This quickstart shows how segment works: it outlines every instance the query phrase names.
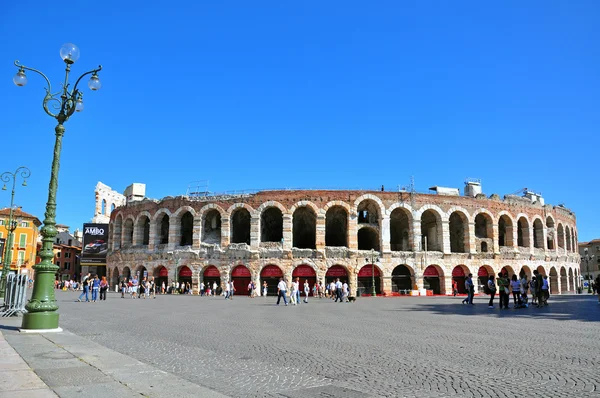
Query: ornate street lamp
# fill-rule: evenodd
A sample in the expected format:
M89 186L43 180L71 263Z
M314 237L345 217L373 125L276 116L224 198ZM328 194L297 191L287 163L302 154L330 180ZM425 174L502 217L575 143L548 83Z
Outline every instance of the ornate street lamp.
M589 261L595 256L593 255L589 255L588 252L588 248L584 248L584 257L581 259L585 260L586 264L586 278L588 281L588 293L592 293L591 284L592 281L590 276L589 269Z
M379 261L379 259L376 255L375 249L371 249L370 253L368 258L365 258L365 261L370 262L372 267L372 290L371 294L374 298L376 295L375 281L374 274L374 262Z
M54 238L57 234L55 217L56 213L56 197L58 182L59 163L63 137L65 130L64 124L74 113L83 111L83 95L78 86L82 78L87 75L92 75L87 86L93 91L100 89L101 85L98 74L102 67L83 73L71 88L68 82L71 65L79 59L80 53L78 47L68 42L60 48L60 55L66 65L65 79L60 90L52 94L50 81L43 73L38 70L24 66L17 61L14 63L19 69L12 81L18 86L24 86L27 82L25 71L32 71L43 77L47 83L46 94L43 100L44 111L58 122L55 128L56 137L49 186L48 199L46 206L45 217L41 231L42 238L42 248L39 254L41 262L33 267L35 274L35 281L31 298L26 306L28 312L23 316L22 329L49 330L58 330L58 323L59 315L57 311L58 307L56 303L53 284L58 267L52 263L54 255L53 250Z
M14 199L16 182L19 175L23 178L22 186L27 186L26 180L31 174L29 169L25 166L21 166L13 173L9 172L5 172L0 176L0 180L4 183L2 190L7 190L6 184L12 180L11 200L8 223L6 227L8 231L7 241L6 241L4 258L2 270L2 275L0 281L0 298L4 298L6 285L10 264L12 260L10 253L10 250L13 245L14 236L13 232L20 223L21 222L13 220L14 208Z

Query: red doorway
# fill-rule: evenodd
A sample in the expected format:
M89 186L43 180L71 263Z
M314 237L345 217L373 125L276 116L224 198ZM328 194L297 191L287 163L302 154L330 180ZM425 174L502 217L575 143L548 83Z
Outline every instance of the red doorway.
M465 285L466 276L464 270L461 266L457 266L453 269L452 274L452 281L457 283L456 284L457 290L459 294L466 294Z
M425 289L434 291L432 293L437 295L441 294L441 287L439 273L436 267L431 265L425 269L424 274L424 285Z
M312 296L313 294L313 288L316 283L316 273L313 268L308 265L304 264L298 266L293 270L292 277L295 280L297 276L300 280L300 289L302 296L304 293L304 285L305 281L308 281L310 289L309 295Z
M203 281L205 285L205 288L210 287L211 291L213 288L213 284L216 283L218 289L220 286L221 281L220 277L220 273L218 269L214 266L209 266L204 270L203 275ZM216 291L211 293L216 294Z
M277 286L279 282L279 279L283 277L283 272L278 266L274 265L266 265L261 271L260 277L261 279L261 285L262 286L258 287L262 296L263 290L262 283L267 282L267 296L273 296L277 295Z
M365 295L370 296L372 293L373 278L375 285L375 291L377 295L381 294L381 274L377 266L375 266L372 264L368 264L361 268L358 274L358 289L361 296Z
M251 280L251 274L247 267L243 265L238 265L232 270L231 279L234 283L235 295L248 295L248 285Z
M345 268L339 265L334 265L327 270L325 277L326 283L329 284L332 282L335 282L338 277L342 283L346 282L347 284L348 282L347 272Z

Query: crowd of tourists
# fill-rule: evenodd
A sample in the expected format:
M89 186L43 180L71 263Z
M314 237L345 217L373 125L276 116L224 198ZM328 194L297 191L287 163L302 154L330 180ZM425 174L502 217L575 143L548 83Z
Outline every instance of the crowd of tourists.
M311 287L307 279L302 285L299 277L297 277L289 284L281 277L277 286L277 294L278 298L276 304L279 305L282 298L286 307L288 304L288 297L291 305L296 305L302 302L308 303L308 298L312 289L313 297L320 298L329 298L337 302L347 302L352 299L349 295L349 287L346 281L342 281L338 278L330 283L320 284L317 282ZM265 288L264 296L266 296L266 286ZM303 294L305 299L301 300Z
M532 305L539 307L547 306L550 295L549 291L549 281L547 276L541 274L535 269L531 280L528 280L527 275L523 274L520 279L514 274L511 279L506 272L498 274L497 278L490 274L487 282L484 286L484 292L490 296L488 307L494 308L494 301L497 291L499 294L498 300L500 309L508 309L512 307L509 306L511 294L513 303L512 308L526 308Z
M108 282L104 276L100 278L97 274L92 277L90 273L89 273L83 277L81 283L82 288L82 292L77 300L80 303L83 299L86 302L96 302L99 300L106 300L106 294L110 286ZM90 298L90 290L91 292L91 301Z

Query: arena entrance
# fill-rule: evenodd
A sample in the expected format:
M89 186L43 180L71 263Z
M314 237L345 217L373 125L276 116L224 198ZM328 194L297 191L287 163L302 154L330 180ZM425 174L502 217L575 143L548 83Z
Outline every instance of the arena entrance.
M465 281L467 276L463 267L459 265L454 268L452 272L452 279L453 283L456 282L458 294L467 294L465 287Z
M184 290L183 286L188 283L190 284L190 288L191 290L192 282L192 272L190 268L186 266L182 266L179 270L178 281L180 284L180 291Z
M367 296L372 295L373 287L373 280L374 278L375 290L377 295L381 294L381 273L378 267L372 264L368 264L361 268L358 274L358 295L362 296L365 295Z
M347 272L345 268L339 265L334 265L328 269L325 275L325 280L327 284L330 284L331 282L335 282L338 277L342 283L346 282L347 284L348 280L348 277Z
M478 271L478 289L479 293L484 291L484 286L487 285L488 281L490 275L493 271L485 266L481 266Z
M221 283L220 273L217 267L211 265L203 270L203 282L205 285L205 290L208 286L212 291L213 285L215 282L219 290ZM213 295L216 295L216 292L212 292Z
M430 264L425 270L423 275L424 277L424 288L427 290L432 290L434 295L435 294L439 295L442 294L441 279L442 279L436 266Z
M261 271L260 275L261 285L257 286L258 287L262 296L263 289L262 284L267 281L267 296L277 296L277 286L281 277L283 277L283 273L281 269L276 265L266 265Z
M304 295L304 285L305 281L308 281L310 288L309 296L313 295L312 289L316 283L317 279L315 270L311 266L304 264L298 266L293 270L292 277L295 281L296 277L300 278L300 286L301 294Z
M392 272L392 293L408 294L413 289L413 285L412 275L410 270L408 266L404 265L397 265Z
M167 290L169 285L168 282L168 271L164 266L160 266L156 268L155 267L154 273L155 285L157 290L156 291L161 293L161 289L164 281L165 287L165 291Z
M235 295L248 295L248 285L251 280L251 274L247 267L243 265L237 265L232 271L231 275L231 279L234 283Z

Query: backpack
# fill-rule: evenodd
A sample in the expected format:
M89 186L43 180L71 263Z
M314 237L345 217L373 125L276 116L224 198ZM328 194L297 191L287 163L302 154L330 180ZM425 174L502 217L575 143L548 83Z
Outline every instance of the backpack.
M483 286L483 290L485 294L489 294L488 295L492 293L492 292L489 287L487 283L487 281Z

